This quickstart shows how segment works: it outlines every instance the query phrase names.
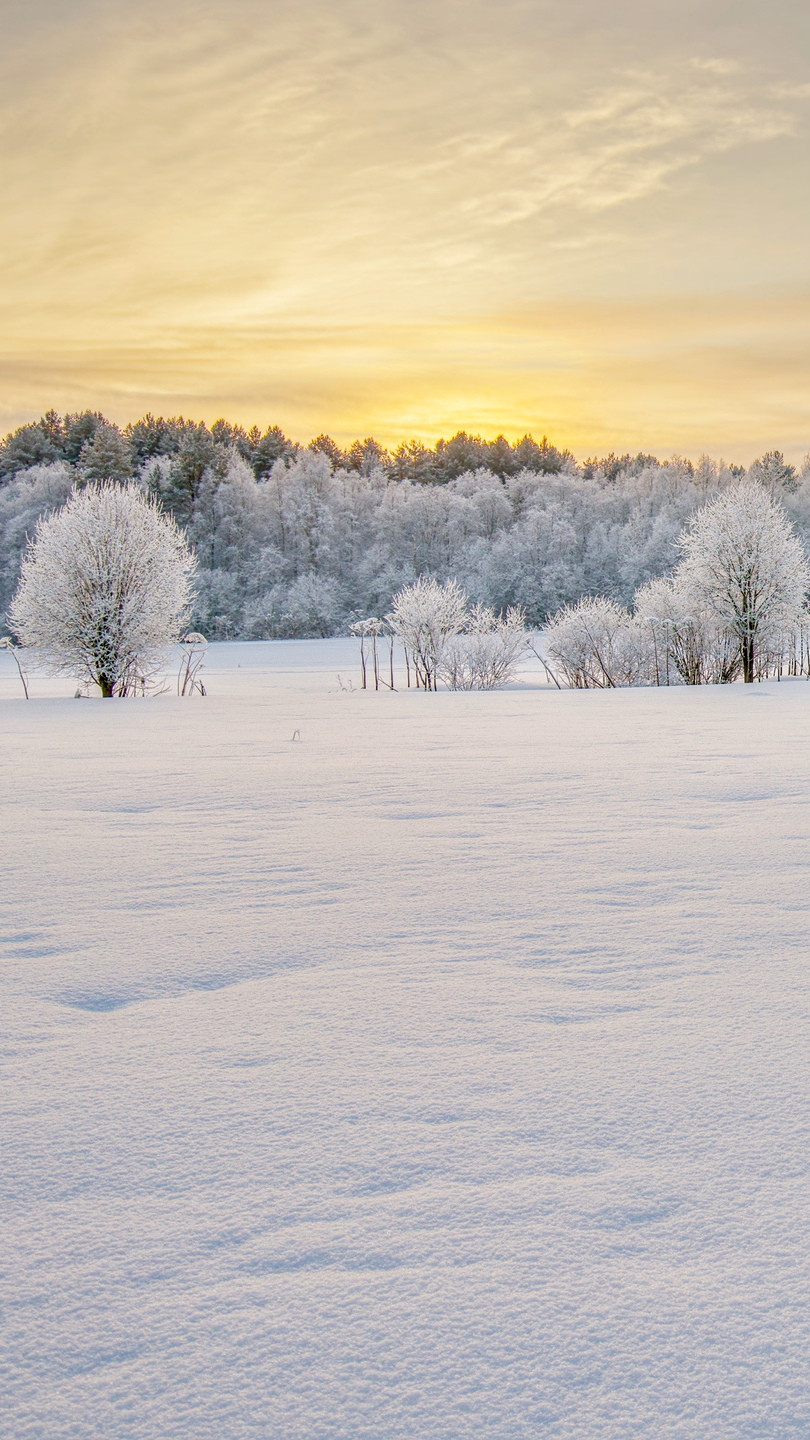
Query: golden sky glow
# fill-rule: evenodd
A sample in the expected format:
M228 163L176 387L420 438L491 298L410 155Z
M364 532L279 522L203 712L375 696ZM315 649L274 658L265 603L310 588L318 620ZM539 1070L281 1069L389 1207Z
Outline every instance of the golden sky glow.
M613 448L715 453L743 461L774 445L797 457L810 448L810 281L807 168L810 109L810 29L793 0L770 4L645 0L228 0L190 5L174 0L30 0L6 5L7 33L0 68L3 263L0 273L0 419L7 429L45 409L99 407L120 422L154 411L279 424L300 440L325 430L342 440L372 433L383 442L448 435L462 425L490 434L544 433L581 454Z

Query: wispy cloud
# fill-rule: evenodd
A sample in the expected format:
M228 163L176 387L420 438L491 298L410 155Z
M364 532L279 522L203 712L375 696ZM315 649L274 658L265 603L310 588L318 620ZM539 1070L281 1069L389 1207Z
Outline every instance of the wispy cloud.
M766 63L754 45L731 55L701 33L663 40L651 6L646 31L631 0L617 0L608 23L598 0L504 1L497 10L486 0L273 0L104 0L31 0L33 19L0 59L0 179L5 207L0 284L0 356L15 407L50 403L44 376L69 375L76 404L107 376L114 392L152 402L171 393L186 409L240 394L268 420L282 401L300 426L343 428L352 395L387 426L427 412L405 400L427 376L448 414L473 401L483 415L516 413L496 375L509 372L523 408L529 404L515 374L548 392L554 360L566 374L572 362L559 336L534 323L542 367L507 326L503 343L522 357L515 371L502 364L490 317L531 313L584 294L595 312L611 295L626 302L771 283L801 289L807 265L799 237L807 218L802 186L810 87L799 65ZM462 377L456 406L451 371Z
M719 76L737 75L743 68L738 61L732 59L719 57L711 58L693 57L690 62L691 66L695 69L710 72Z
M696 82L685 65L667 71L631 72L587 98L580 106L550 113L543 107L530 108L521 118L520 128L501 134L463 134L444 144L447 168L486 170L487 182L463 204L466 212L501 227L557 208L599 213L655 194L677 173L720 154L795 134L809 98L805 87L787 87L779 81L763 85L752 77L718 83L714 76L736 74L736 65L718 72L711 61L708 76Z

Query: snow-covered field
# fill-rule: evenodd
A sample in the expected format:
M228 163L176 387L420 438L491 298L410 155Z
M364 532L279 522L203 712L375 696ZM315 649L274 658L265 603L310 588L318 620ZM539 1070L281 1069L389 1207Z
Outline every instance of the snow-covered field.
M205 700L74 701L70 682L35 679L26 706L9 655L0 656L3 835L2 1322L0 1433L16 1440L338 1440L519 1440L530 1437L732 1440L810 1436L810 944L810 684L560 694L529 673L524 684L498 694L359 693L353 644L328 640L211 647Z

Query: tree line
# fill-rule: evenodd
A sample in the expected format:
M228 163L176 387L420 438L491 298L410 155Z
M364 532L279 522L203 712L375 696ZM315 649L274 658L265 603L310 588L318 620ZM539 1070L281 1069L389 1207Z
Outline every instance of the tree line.
M5 613L19 578L21 556L39 518L61 507L72 493L92 483L133 481L180 525L196 557L196 596L190 624L209 638L261 638L344 634L360 618L388 613L395 595L421 575L458 582L472 602L502 614L518 606L533 626L585 595L603 596L627 607L640 587L670 573L678 561L677 538L694 512L744 478L744 468L704 457L697 465L678 457L662 461L648 454L593 457L581 463L546 440L487 441L463 432L429 449L413 441L390 453L369 438L342 450L325 435L300 446L275 426L247 430L220 420L215 425L149 416L120 430L95 412L61 416L51 411L35 424L19 427L0 447L0 613ZM775 450L754 463L747 472L781 502L810 552L810 465L795 469Z
M504 615L470 599L455 578L440 582L423 574L395 594L390 613L354 621L350 629L359 641L362 688L395 688L395 649L404 660L406 686L428 691L497 689L509 682L530 650L539 656L550 679L577 688L615 688L619 686L724 683L810 673L810 561L781 504L758 479L743 478L697 510L677 539L680 561L672 575L640 587L631 611L604 597L586 597L557 611L546 627L541 650L527 630L523 610L511 606ZM197 559L176 521L136 483L106 481L73 489L63 507L40 519L23 559L19 584L9 607L11 634L0 639L0 647L13 652L26 700L30 695L24 663L79 679L79 696L96 687L106 699L165 689L158 675L175 643L183 645L177 695L206 694L200 671L208 640L188 629Z
M538 473L556 473L575 462L570 450L559 450L544 437L538 444L529 433L512 445L502 434L490 441L463 431L448 440L441 439L431 448L413 439L389 451L371 437L356 440L345 450L327 434L318 435L305 447L287 437L279 426L245 428L220 419L210 426L180 417L163 418L149 414L121 430L97 411L61 415L51 409L41 418L10 433L0 447L0 483L32 466L64 461L90 480L128 480L147 462L158 457L170 457L183 474L195 474L206 468L223 475L233 452L246 462L258 481L267 477L276 461L291 459L304 450L325 456L333 468L359 472L381 471L391 478L429 484L442 484L472 470L485 469L502 477L526 470ZM618 466L623 462L612 455L605 460L589 460L587 466Z

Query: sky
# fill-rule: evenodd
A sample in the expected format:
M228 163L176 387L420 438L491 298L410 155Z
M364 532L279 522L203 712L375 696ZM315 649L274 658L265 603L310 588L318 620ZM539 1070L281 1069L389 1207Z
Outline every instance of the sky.
M719 455L745 462L772 447L798 459L810 449L810 10L792 0L533 0L153 0L5 0L0 76L0 195L0 423L10 428L48 409L99 408L120 424L151 411L279 425L299 440L327 431L341 442L370 434L389 446L414 436L429 441L464 428L490 436L544 435L584 456L610 450Z

